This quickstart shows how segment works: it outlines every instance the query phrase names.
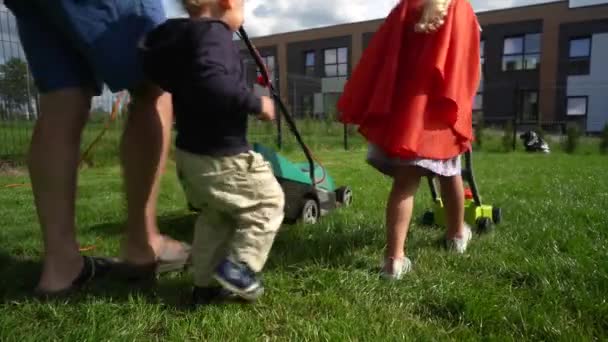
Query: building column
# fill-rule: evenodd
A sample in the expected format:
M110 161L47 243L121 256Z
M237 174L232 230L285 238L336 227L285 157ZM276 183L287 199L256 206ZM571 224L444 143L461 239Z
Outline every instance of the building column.
M557 20L546 18L543 22L542 53L540 70L539 91L539 120L541 123L555 121L557 120L556 105L556 98L558 83L558 79L559 47L559 37L560 25Z
M352 40L351 44L352 48L351 57L351 68L350 66L351 72L355 68L359 61L362 55L363 49L363 32L362 32L357 31L352 34L351 38Z
M288 71L287 64L288 66L287 44L284 42L282 42L277 45L278 63L279 69L280 95L285 104L289 107L290 103L288 93Z

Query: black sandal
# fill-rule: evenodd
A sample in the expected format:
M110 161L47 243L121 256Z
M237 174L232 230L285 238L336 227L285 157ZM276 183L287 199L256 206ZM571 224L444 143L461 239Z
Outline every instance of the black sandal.
M115 267L116 263L113 259L99 257L83 256L83 267L80 273L68 288L56 291L48 291L37 289L34 292L35 297L42 299L48 299L59 298L68 296L81 289L88 284L94 281L105 277Z

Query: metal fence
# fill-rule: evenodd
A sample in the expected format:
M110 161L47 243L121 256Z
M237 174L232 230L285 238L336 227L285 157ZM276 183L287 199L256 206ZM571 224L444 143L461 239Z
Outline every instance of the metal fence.
M10 159L14 158L21 159L26 153L34 124L39 114L39 96L24 54L23 48L19 38L18 30L15 18L12 14L4 5L0 3L0 159ZM106 88L102 95L94 98L92 102L92 111L95 118L102 119L110 112L114 97Z
M15 19L12 15L4 6L0 4L0 155L9 156L23 154L23 146L27 144L31 131L31 122L37 117L38 109L38 104L36 91L29 69L26 64L22 47L19 41Z
M582 132L588 132L591 126L598 130L608 118L608 103L604 94L608 93L608 80L592 80L576 79L565 85L543 85L539 88L529 88L517 83L518 76L500 83L482 82L475 103L474 122L503 129L509 123L513 128L513 135L528 129L542 129L558 135L563 134L567 125L577 125ZM0 3L0 159L21 158L25 155L35 121L39 114L39 97L29 69L25 60L23 49L19 40L15 17ZM279 79L274 59L267 62L277 89L283 89L282 97L295 117L300 120L305 134L314 135L317 140L333 141L336 145L348 148L350 138L356 135L355 127L344 127L336 122L337 112L336 106L347 77L318 77L300 73L290 73L283 79ZM98 121L103 121L111 110L115 96L106 89L102 96L94 98L92 105L93 117ZM542 113L539 105L541 94L546 91L556 93L556 98L564 98L564 103L557 104L555 113ZM261 95L266 90L256 85L258 73L252 61L247 57L245 61L249 85ZM281 146L283 139L283 125L279 122L277 144ZM483 103L491 97L494 104ZM266 131L268 136L275 133Z

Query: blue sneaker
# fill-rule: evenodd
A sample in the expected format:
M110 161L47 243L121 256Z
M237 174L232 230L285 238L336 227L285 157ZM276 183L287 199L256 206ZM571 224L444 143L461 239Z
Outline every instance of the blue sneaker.
M214 276L215 280L223 287L231 292L248 301L254 301L263 294L264 288L261 282L257 278L255 274L246 264L240 263L236 263L228 259L224 259L216 268Z

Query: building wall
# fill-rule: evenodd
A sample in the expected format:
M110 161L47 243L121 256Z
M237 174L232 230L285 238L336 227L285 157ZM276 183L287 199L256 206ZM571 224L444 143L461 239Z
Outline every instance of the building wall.
M295 115L301 116L310 114L320 116L327 114L325 110L327 98L327 94L342 92L346 78L326 78L324 70L325 65L324 54L326 49L348 48L348 62L347 72L349 76L352 68L352 36L348 35L335 37L288 43L287 47L287 80L288 98ZM313 74L306 75L305 70L305 57L307 52L314 52L315 56L315 66ZM304 103L305 98L311 101L312 106L309 108L305 108Z
M567 61L567 47L564 47L564 32L570 32L567 27L580 27L588 31L593 22L603 22L608 19L608 1L604 0L600 5L594 0L559 0L553 2L477 13L483 29L482 35L485 42L484 94L483 92L484 115L490 118L513 117L521 110L519 91L538 91L539 121L544 124L560 123L566 119L565 110L567 75L562 69ZM374 20L364 22L347 24L268 36L254 39L258 46L276 46L280 69L281 93L285 101L291 104L297 104L298 98L290 88L288 80L301 73L304 65L303 51L307 49L321 49L324 43L337 39L349 44L350 63L349 71L357 64L363 51L367 47L383 20ZM538 70L522 71L502 71L502 56L505 37L537 32L542 33L540 66ZM318 83L314 91L318 96ZM340 88L333 84L326 87ZM316 63L322 63L319 55ZM601 32L593 28L594 33Z
M253 90L256 95L261 96L270 96L270 92L269 89L258 84L258 69L254 59L245 46L241 46L241 57L243 60L244 70L248 84ZM280 87L280 79L278 75L278 71L277 46L267 46L258 48L261 58L267 58L271 56L275 59L275 70L269 70L272 84L273 83L278 90Z
M558 1L550 3L478 13L479 20L484 28L488 25L509 23L518 21L541 20L543 24L542 57L540 69L540 78L539 83L542 89L540 93L540 105L541 121L546 123L561 120L559 113L563 108L563 101L558 102L559 79L557 71L559 67L561 55L558 51L560 46L560 26L566 24L608 18L608 6L583 7L571 9L568 1Z
M289 74L298 74L303 75L305 71L305 53L311 51L316 53L315 77L324 77L324 61L323 57L325 49L347 47L350 55L352 50L352 39L351 35L342 36L289 43L287 44L288 64L287 70ZM349 64L349 73L350 71L350 62Z
M522 91L540 91L540 69L530 70L502 71L502 63L505 38L529 34L542 33L542 20L531 20L529 21L517 21L499 24L488 24L483 27L482 38L485 44L485 59L483 88L484 106L484 118L488 123L497 120L503 121L506 117L520 116L519 99Z
M374 35L374 32L367 32L362 35L362 43L363 49L366 49L369 45L370 42Z
M585 118L581 118L587 122L583 122L588 132L598 132L602 130L604 126L608 123L608 33L601 33L592 35L591 58L591 66L589 75L577 76L568 76L567 93L568 97L579 96L587 97L587 114Z
M556 93L556 106L557 117L561 120L576 123L590 131L597 131L608 115L608 105L601 105L608 92L608 78L606 74L608 70L608 59L603 51L606 50L604 33L608 33L608 17L603 19L568 23L560 25L559 46L559 63L557 72ZM569 76L569 58L570 40L590 36L592 42L591 51L591 68L588 75L578 76ZM569 96L579 96L588 96L587 116L568 116L566 107Z
M367 22L353 23L333 26L279 34L255 38L254 42L258 47L263 48L267 46L277 46L277 57L279 61L279 78L281 81L280 93L284 101L291 105L294 99L289 96L288 82L289 72L288 64L291 62L285 62L288 58L288 45L295 43L329 39L337 37L348 37L350 47L349 51L350 59L349 68L356 64L360 57L362 52L362 37L365 32L375 32L381 20L376 20Z

